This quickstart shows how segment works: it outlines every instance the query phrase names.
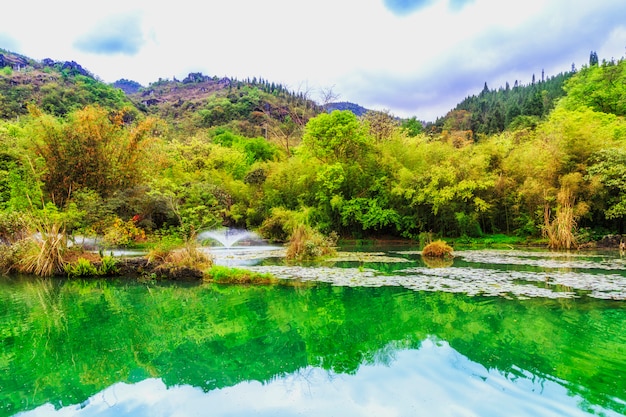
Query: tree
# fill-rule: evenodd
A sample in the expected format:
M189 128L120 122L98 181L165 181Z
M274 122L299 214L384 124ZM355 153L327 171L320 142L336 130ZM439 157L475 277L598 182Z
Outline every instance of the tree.
M401 128L406 132L408 136L413 137L417 136L424 131L424 128L422 122L418 120L414 115L412 118L406 119L401 122Z
M608 194L606 201L607 206L604 212L607 219L624 219L626 216L626 150L621 148L613 148L600 150L591 157L593 164L589 167L588 172L589 176L598 178Z
M591 51L589 61L589 65L592 66L597 66L599 62L598 56L596 52L595 51Z
M94 106L89 107L70 113L66 119L59 119L43 114L36 114L32 125L35 153L44 160L46 171L43 177L45 188L54 202L61 207L71 196L73 192L80 189L91 189L103 197L111 196L115 191L130 187L138 183L143 173L142 166L155 166L144 162L146 147L158 132L156 119L149 118L128 127L111 119L106 109Z
M309 120L305 128L302 144L311 155L327 163L334 161L356 161L371 146L371 140L365 127L352 112L335 110L331 113L323 113Z
M389 139L398 125L398 121L387 111L368 111L363 117L364 121L368 124L370 134L379 142L386 139Z

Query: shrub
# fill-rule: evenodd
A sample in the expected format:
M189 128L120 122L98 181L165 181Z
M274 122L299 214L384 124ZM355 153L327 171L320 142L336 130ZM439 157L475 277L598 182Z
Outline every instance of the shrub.
M117 266L118 260L109 254L108 256L102 256L100 265L98 269L98 274L106 276L109 275L114 275L119 271Z
M282 207L274 207L271 211L271 215L265 219L259 229L259 233L265 238L277 242L286 242L295 229L295 219L298 215L294 212Z
M437 240L432 242L424 247L422 251L422 256L429 257L449 257L453 256L453 251L452 247L445 242L441 240Z
M111 225L105 232L103 239L104 243L113 246L127 246L134 243L146 240L145 232L141 229L137 227L133 220L129 220L125 222L118 218L116 218Z
M32 273L39 276L49 276L64 271L64 262L63 257L64 253L67 249L67 240L64 228L57 222L48 222L42 221L36 227L40 236L33 239L34 245L30 245L30 250L26 254L21 265L20 270L27 273Z
M148 253L148 261L157 265L157 269L165 270L183 267L203 271L211 267L213 263L211 256L199 249L195 239L189 239L183 247L173 247L167 244L157 246Z
M23 240L12 244L0 244L0 273L8 274L21 269L20 266L21 260L25 252L28 252L29 246L33 243L27 240Z
M20 213L12 211L13 212L4 212L0 213L0 239L3 243L12 244L27 237L29 233L29 228L27 219Z
M100 275L97 267L92 264L92 262L84 258L79 258L75 263L69 263L64 265L64 271L67 273L68 277L84 277Z
M286 259L291 260L313 260L325 256L334 255L336 252L335 247L338 236L334 233L329 236L324 236L318 231L306 225L301 225L295 228L292 234L286 255Z

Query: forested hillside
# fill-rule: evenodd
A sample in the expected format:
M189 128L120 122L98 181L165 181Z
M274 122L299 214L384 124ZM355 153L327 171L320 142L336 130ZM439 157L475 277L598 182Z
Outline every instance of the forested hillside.
M622 233L626 214L626 61L604 61L527 85L492 91L486 87L480 95L467 98L426 132L415 118L402 121L385 112L369 112L360 117L349 111L325 112L304 93L295 93L266 80L239 80L191 74L183 80L160 80L143 88L128 80L120 80L128 95L71 66L51 61L45 64L26 59L16 66L15 57L4 50L5 64L0 71L0 234L8 240L15 225L15 213L54 217L71 233L98 234L119 245L154 236L181 236L218 225L246 227L274 240L286 241L301 224L328 235L333 231L344 237L392 236L418 239L424 232L449 237L501 234L544 239L554 248L573 247L611 233Z
M573 71L544 79L543 74L540 80L535 80L534 74L530 85L522 85L516 80L512 88L508 82L497 90L489 89L486 82L480 94L467 97L444 117L439 119L435 123L438 133L444 130L453 131L470 131L475 135L500 133L508 128L513 129L536 126L538 122L552 111L558 99L565 95L564 84L574 73Z

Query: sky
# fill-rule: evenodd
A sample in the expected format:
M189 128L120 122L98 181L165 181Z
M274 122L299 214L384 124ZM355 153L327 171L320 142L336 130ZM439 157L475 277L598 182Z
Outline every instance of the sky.
M444 115L466 97L480 92L486 83L492 89L517 82L529 84L534 74L539 80L543 70L546 77L586 65L591 51L596 51L600 59L622 58L626 53L626 3L622 0L329 0L306 1L282 0L177 1L168 3L145 0L114 0L85 2L76 0L32 0L3 3L0 30L0 47L39 60L75 61L106 83L123 78L134 80L145 86L160 79L183 79L189 72L201 72L206 75L244 79L255 77L282 84L295 92L302 92L319 102L328 91L339 101L349 101L371 109L387 111L397 116L432 121Z

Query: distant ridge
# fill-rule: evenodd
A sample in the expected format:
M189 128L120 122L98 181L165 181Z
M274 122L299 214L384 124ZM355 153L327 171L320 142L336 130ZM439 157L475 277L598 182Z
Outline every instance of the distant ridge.
M333 102L335 103L330 103L325 106L327 112L331 112L334 110L348 110L352 112L357 116L362 116L370 110L359 105L354 103L348 102Z

